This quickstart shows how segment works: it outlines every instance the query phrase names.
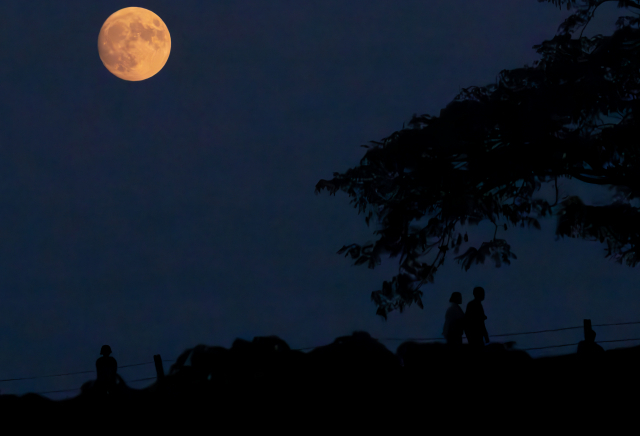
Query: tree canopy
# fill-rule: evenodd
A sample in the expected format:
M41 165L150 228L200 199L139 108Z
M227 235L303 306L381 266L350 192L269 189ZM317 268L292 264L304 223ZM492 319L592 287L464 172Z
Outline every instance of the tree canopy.
M456 225L475 225L488 218L495 226L494 238L477 248L472 246L454 259L466 270L490 257L498 267L516 257L506 240L496 238L497 230L520 224L541 228L532 210L541 217L557 215L556 235L607 243L606 256L633 267L638 263L640 212L629 202L640 195L640 122L637 114L640 85L640 30L630 26L640 24L640 19L627 16L618 18L614 35L571 38L575 28L587 25L597 7L608 0L585 0L586 4L562 23L556 36L532 47L542 56L533 66L501 71L495 85L465 88L436 116L415 114L407 126L379 142L374 140L358 166L328 180L320 179L315 188L316 195L326 188L332 196L339 190L347 192L359 213L369 211L365 221L368 227L374 212L382 228L374 233L381 236L375 243L362 246L354 243L342 247L337 253L353 257L356 265L367 264L370 269L379 264L382 253L395 258L400 254L399 273L371 294L379 315L386 319L389 312L415 303L423 309L420 287L426 282L434 283L434 275L451 248L456 255L462 244L468 242L468 235L456 231ZM558 204L557 177L575 178L585 183L609 186L617 191L612 203L604 206L588 206L577 196L567 196ZM530 198L541 185L555 180L556 203ZM621 120L615 124L601 123L600 115L618 114ZM575 6L577 0L539 0L559 5ZM617 6L640 9L639 1L623 0ZM418 260L436 247L438 251L431 263ZM432 216L425 227L410 224L426 215Z

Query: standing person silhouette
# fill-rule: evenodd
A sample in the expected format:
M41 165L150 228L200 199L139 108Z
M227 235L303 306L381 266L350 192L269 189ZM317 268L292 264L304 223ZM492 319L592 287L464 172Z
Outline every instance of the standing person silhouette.
M442 335L446 338L446 344L454 346L462 344L464 313L462 309L459 305L462 304L462 297L460 292L453 292L449 301L451 304L446 313L444 326Z
M99 388L99 390L107 394L111 394L115 391L117 367L117 361L110 355L112 351L109 345L103 345L100 352L102 356L96 360L97 379L96 384Z
M487 318L485 314L481 302L484 300L485 294L483 287L475 287L473 291L474 299L470 301L467 305L464 321L464 329L469 345L475 349L480 349L484 347L483 336L487 343L489 342L489 336L484 323Z

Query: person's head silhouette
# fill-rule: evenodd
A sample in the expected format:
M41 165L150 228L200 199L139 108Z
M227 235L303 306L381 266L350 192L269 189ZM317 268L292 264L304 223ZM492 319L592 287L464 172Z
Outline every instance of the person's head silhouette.
M112 351L109 345L103 345L100 352L101 355L106 357L110 355L112 352Z
M449 302L460 304L462 304L462 297L460 292L453 292L450 298Z
M474 298L477 300L482 301L483 301L485 296L485 292L483 288L481 287L475 287L473 291Z
M589 342L595 342L596 332L593 330L589 330L586 334L586 340Z

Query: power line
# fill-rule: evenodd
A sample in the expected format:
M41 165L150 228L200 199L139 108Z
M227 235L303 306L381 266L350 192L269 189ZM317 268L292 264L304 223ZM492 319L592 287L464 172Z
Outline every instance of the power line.
M575 344L569 344L559 345L540 347L532 348L522 349L522 351L538 349L550 348L568 346L574 345L578 345L578 343L573 343ZM605 341L597 341L598 343L611 342L631 341L636 340L640 340L640 338L632 338L628 339L609 340Z
M498 337L519 335L559 331L573 329L580 329L585 328L582 326L578 326L574 327L570 327L537 331L525 332L506 334L490 335L493 337ZM442 341L443 337L436 337L434 338L373 338L380 340L400 340L405 341L405 340L428 341ZM636 324L640 324L640 321L636 322L615 323L607 324L594 324L591 326L608 326L613 325ZM559 347L563 346L578 345L577 344L568 344L535 348L530 348L525 350ZM294 349L294 351L299 351L312 349L320 347L319 345L315 347L309 347ZM600 342L612 342L610 341L597 341ZM628 339L632 341L636 339Z
M561 328L557 329L552 329L537 331L506 334L490 335L493 337L514 336L515 335L532 334L537 333L559 331L573 329L581 329L585 327L581 325L581 326ZM442 336L437 338L378 338L384 340L443 340ZM640 324L640 321L636 322L617 323L607 324L594 324L591 326L608 326L612 325L635 324ZM604 341L597 341L600 342L606 342Z
M53 391L39 392L35 392L35 394L55 393L60 392L66 392L75 391L80 389L82 388L74 388L76 389L57 390ZM132 380L126 383L130 383L140 381L156 379L158 377L151 377L147 378L144 378L140 379Z
M578 345L578 343L570 343L572 344L553 345L549 346L529 348L523 349L518 349L523 351L540 349L562 347L567 346ZM599 343L612 342L629 341L640 340L640 338L631 338L627 339L609 340L596 341ZM296 349L293 351L300 351L302 350L318 348L319 347L308 347L306 348ZM397 338L377 338L379 339L402 340ZM433 339L419 338L414 338L414 340L431 340ZM494 336L507 336L505 335L491 335ZM442 341L442 338L438 339ZM331 344L326 344L329 345Z
M566 344L532 348L522 349L522 351L550 348L562 347L567 346L578 345L578 343L574 343L570 344ZM82 388L76 388L74 389L59 390L51 391L39 392L35 392L35 394L43 394L50 393L67 392L76 391ZM605 342L618 342L625 341L640 340L640 338L632 338L628 339L624 339L601 341L597 341L602 343ZM132 380L126 383L131 383L140 381L153 380L158 378L156 377L149 377L140 379ZM568 328L553 330L545 330L548 331L555 331L574 328L581 328L579 327L572 327ZM618 324L606 324L608 325L635 324L633 323L620 323ZM501 335L493 335L496 336L503 336L516 335L514 334L505 334ZM127 366L134 366L146 364L146 363L141 364L127 365ZM79 373L94 372L92 371L85 371L83 372L77 372ZM171 362L175 360L162 360L165 361ZM297 349L293 351L298 351L303 349ZM382 339L392 339L390 338L379 338ZM535 333L533 332L526 332L529 333ZM43 377L49 377L47 376L40 376ZM597 326L603 326L602 324ZM31 377L34 378L39 378L37 377Z
M548 332L552 332L573 329L581 329L585 326L576 326L556 329L551 329L536 331L505 334L492 335L492 337L499 337ZM91 370L52 375L19 378L7 379L1 379L0 382L5 381L23 380L30 379L88 373L92 373L96 370ZM381 340L395 340L440 341L444 338L439 337L435 338L374 338ZM573 343L569 344L555 345L522 349L522 351L578 345L578 343ZM640 324L640 320L636 322L630 322L603 324L593 324L594 327L617 325ZM629 341L640 340L640 338L632 338L628 339L624 339L601 341L596 341L600 343ZM144 365L153 364L154 362L141 363L118 366L121 368ZM72 391L80 389L79 387L74 389L42 392L37 393L48 393ZM291 350L295 351L299 351L317 348L321 346L308 347ZM155 379L156 377L137 379L129 382L135 382L139 381ZM163 359L162 362L175 362L176 359L171 360ZM325 344L325 346L331 344Z
M22 378L4 379L0 380L0 381L7 381L22 380L39 378L50 377L69 375L78 374L89 373L93 373L97 370L93 370L89 371L84 371L67 373L63 374L49 375L44 376L26 377ZM122 368L141 365L154 364L154 362L148 362L144 363L135 364L119 366L118 368ZM162 361L169 362L173 362L176 360L164 360Z
M540 349L549 348L562 347L567 346L578 345L578 343L573 343L571 344L555 345L551 346L539 347L523 349L521 350L523 351ZM38 392L34 392L37 394L54 393L61 392L65 392L76 391L82 388L76 388L74 389L58 390L54 391ZM601 341L597 342L618 342L625 341L640 340L640 338L632 338L630 339L624 339ZM132 380L126 383L131 383L139 381L152 380L158 379L156 377L149 377L140 379ZM501 336L506 336L505 334Z

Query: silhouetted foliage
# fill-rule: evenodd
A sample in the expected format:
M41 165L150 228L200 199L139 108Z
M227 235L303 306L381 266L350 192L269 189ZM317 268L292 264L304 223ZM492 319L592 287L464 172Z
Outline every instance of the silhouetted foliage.
M294 427L326 425L334 429L347 424L378 432L386 426L390 430L416 425L415 420L433 421L440 429L443 419L475 430L489 414L499 412L500 419L520 417L519 423L537 410L544 411L535 420L544 419L552 411L561 411L570 421L591 406L604 416L614 416L638 387L637 368L640 346L593 353L578 353L534 359L525 351L513 349L515 342L491 343L480 349L464 344L452 347L441 343L403 342L394 354L366 332L356 331L351 335L339 337L331 344L316 348L308 353L290 349L287 343L276 336L257 337L250 341L236 339L230 349L200 344L183 352L169 373L147 388L135 389L117 386L112 395L97 394L89 387L73 398L54 401L36 394L0 395L0 405L7 428L19 428L28 434L61 429L75 434L93 429L102 432L158 432L214 430L232 425L262 432L269 426L281 427L285 421ZM594 342L595 333L588 340Z
M639 137L640 127L636 114L640 79L640 30L631 28L640 18L620 17L616 22L617 29L612 36L570 39L575 27L587 25L595 10L603 1L592 0L563 22L555 38L534 46L543 58L533 66L501 71L495 85L466 88L436 116L414 115L409 125L370 147L358 166L316 183L315 194L326 188L332 196L338 189L348 193L360 213L370 209L364 220L368 226L374 212L383 228L373 233L381 236L375 244L343 246L337 253L352 256L356 265L365 264L371 269L380 264L380 255L387 253L394 258L400 254L399 274L370 295L379 315L386 319L389 312L414 303L423 308L420 287L426 282L433 283L435 274L450 248L456 254L469 235L456 232L456 224L476 224L488 218L495 226L494 238L478 247L471 247L455 258L465 270L490 258L498 267L518 258L505 239L496 238L498 228L507 230L508 224L541 228L536 216L557 215L556 239L566 236L607 243L607 257L634 267L639 262L638 253L640 213L629 202L640 195ZM557 179L564 176L616 189L615 202L605 206L586 206L578 196L563 197L559 205ZM542 184L555 180L556 199L553 205L544 200L530 198ZM602 124L599 117L619 113L622 119L616 124ZM429 253L437 246L438 250L432 263L419 261L419 257ZM637 1L619 1L618 7L640 8ZM432 215L426 226L409 225L425 216ZM555 5L575 5L576 1L559 1Z

